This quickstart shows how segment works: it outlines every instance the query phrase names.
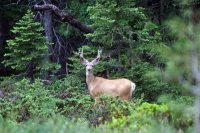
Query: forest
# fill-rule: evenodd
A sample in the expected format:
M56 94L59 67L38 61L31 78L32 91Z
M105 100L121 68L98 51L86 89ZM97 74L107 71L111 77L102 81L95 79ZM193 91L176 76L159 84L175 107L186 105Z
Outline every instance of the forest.
M197 0L0 0L0 133L42 133L46 132L51 133L124 133L200 133L200 31L200 2ZM113 94L120 93L117 89L130 82L131 80L136 86L130 101L124 100L126 98ZM92 67L91 73L95 75L95 84L93 89L89 83L88 73L89 71L88 66ZM108 92L112 85L118 88L112 91L112 94L104 93L96 98L97 92L102 90ZM125 78L130 80L113 80ZM95 87L97 91L91 92ZM127 90L126 87L121 90Z

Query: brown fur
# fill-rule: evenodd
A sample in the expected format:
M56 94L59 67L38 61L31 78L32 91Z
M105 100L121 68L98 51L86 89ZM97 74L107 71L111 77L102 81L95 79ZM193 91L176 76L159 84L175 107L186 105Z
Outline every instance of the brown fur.
M94 77L94 80L92 81L87 82L88 88L91 95L95 100L95 102L99 100L99 96L105 94L115 97L119 97L123 100L131 101L131 96L130 94L131 90L131 86L132 82L130 80L126 79L122 79L110 80L98 77Z

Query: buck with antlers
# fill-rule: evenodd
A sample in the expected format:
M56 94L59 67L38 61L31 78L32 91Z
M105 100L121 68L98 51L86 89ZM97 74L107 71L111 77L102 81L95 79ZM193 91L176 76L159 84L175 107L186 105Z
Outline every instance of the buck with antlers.
M118 97L123 100L131 101L133 92L134 92L136 86L135 83L134 83L127 79L121 78L123 79L118 79L112 80L106 79L99 77L95 77L93 74L93 67L99 63L101 54L103 52L100 50L98 50L98 54L97 58L90 62L83 57L83 50L80 52L79 50L79 55L81 63L86 66L86 82L91 96L94 98L95 102L95 103L99 100L99 96L104 94L109 95L114 97Z

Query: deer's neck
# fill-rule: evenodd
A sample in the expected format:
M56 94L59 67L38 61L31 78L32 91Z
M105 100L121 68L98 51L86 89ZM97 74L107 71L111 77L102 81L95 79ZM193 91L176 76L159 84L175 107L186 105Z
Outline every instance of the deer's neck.
M94 73L87 74L86 72L86 82L88 86L88 88L90 84L94 81L95 77L93 74Z

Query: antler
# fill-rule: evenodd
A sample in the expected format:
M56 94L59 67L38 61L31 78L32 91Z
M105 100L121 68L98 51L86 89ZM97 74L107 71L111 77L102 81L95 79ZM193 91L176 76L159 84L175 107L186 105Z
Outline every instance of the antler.
M83 49L80 51L79 49L79 56L82 57L83 57Z
M83 55L83 49L81 51L80 49L78 53L80 57L84 58ZM98 50L98 53L97 58L99 58L102 54L102 50Z
M80 60L83 65L86 65L86 62L88 62L83 56L83 49L80 51L79 49L79 54Z
M102 54L102 50L98 50L98 54L97 58L100 58L101 54Z

